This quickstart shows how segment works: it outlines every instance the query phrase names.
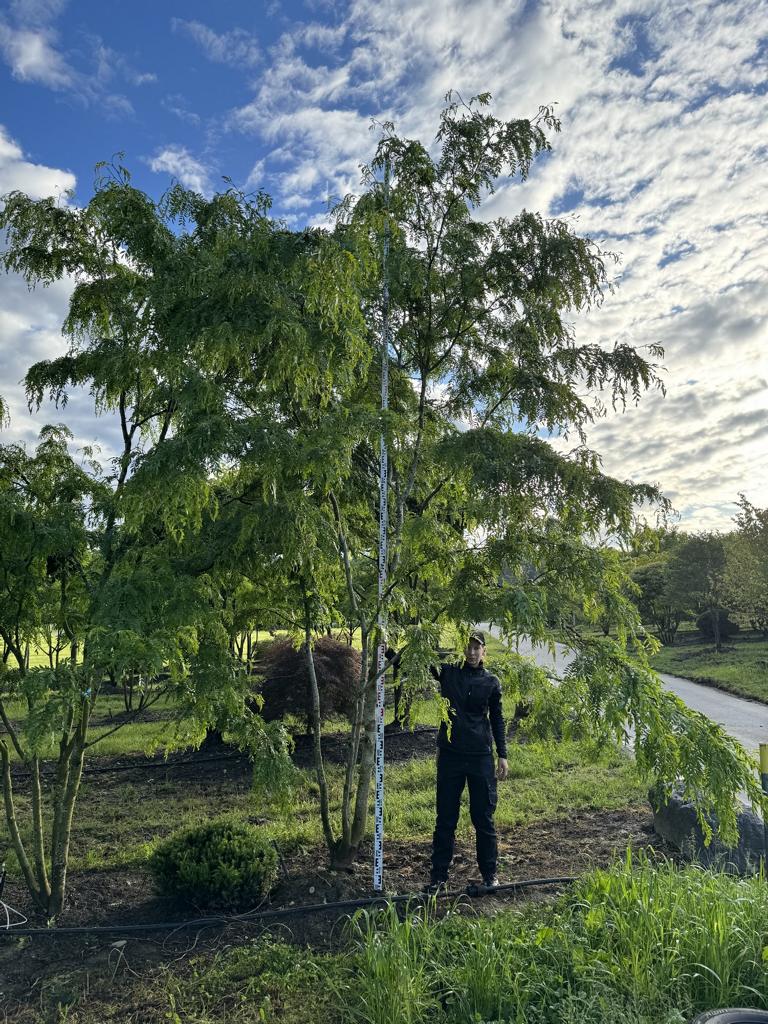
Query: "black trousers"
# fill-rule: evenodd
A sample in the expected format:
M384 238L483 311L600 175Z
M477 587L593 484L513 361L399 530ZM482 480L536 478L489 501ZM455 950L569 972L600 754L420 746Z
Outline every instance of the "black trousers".
M436 825L433 838L432 859L432 880L445 880L453 856L455 833L460 812L461 797L466 783L469 791L470 817L476 833L477 863L483 878L489 878L496 874L497 860L497 840L493 817L497 802L497 789L493 756L489 754L472 754L464 755L445 749L439 749L437 764L436 809Z

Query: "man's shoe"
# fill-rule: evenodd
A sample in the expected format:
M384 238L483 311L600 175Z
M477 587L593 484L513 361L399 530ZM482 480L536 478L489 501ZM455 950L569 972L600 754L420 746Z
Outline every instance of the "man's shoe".
M495 875L483 878L483 884L486 889L495 889L499 887L500 883L498 877Z

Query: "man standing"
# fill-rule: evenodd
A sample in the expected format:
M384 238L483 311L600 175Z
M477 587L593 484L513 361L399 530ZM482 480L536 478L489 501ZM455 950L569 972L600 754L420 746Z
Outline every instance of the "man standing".
M470 633L462 665L443 664L435 675L440 684L441 695L449 701L450 737L445 723L441 724L438 735L436 807L436 825L433 840L431 876L428 890L435 891L446 883L453 854L455 832L459 817L462 792L466 782L469 792L470 815L476 834L477 861L484 885L490 888L497 886L497 840L493 817L497 801L496 779L504 780L508 773L506 742L501 700L501 686L498 678L484 668L485 641L483 632L475 630ZM498 756L498 764L495 770L492 749L494 741Z

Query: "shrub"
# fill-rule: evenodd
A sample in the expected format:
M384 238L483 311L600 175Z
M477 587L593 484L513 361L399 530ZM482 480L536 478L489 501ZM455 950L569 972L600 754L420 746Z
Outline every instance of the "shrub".
M257 828L248 824L222 820L177 833L158 846L150 859L150 867L159 889L165 895L185 898L199 905L235 907L258 900L270 890L276 880L278 860L276 849Z
M726 639L740 631L740 626L729 618L727 610L721 609L718 612L719 630L721 639ZM708 639L714 639L714 632L711 614L710 612L705 612L697 618L696 625L699 631Z
M292 714L309 721L311 708L309 675L304 648L296 649L290 640L277 640L261 648L257 653L253 671L263 678L257 688L264 702L259 714L268 722ZM326 636L319 638L314 647L313 653L320 697L321 717L324 721L336 715L351 717L354 709L354 696L359 680L361 660L360 652L348 645Z

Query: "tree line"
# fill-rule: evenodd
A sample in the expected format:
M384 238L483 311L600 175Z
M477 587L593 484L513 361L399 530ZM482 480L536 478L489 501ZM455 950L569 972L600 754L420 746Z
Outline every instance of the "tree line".
M667 529L642 529L624 553L630 578L629 590L644 624L653 629L663 645L672 645L682 622L693 621L705 637L712 639L718 652L722 649L723 641L743 627L768 637L768 510L755 507L741 494L735 519L735 529L726 533L710 532L692 533ZM601 624L604 630L611 630L608 613L602 613Z

